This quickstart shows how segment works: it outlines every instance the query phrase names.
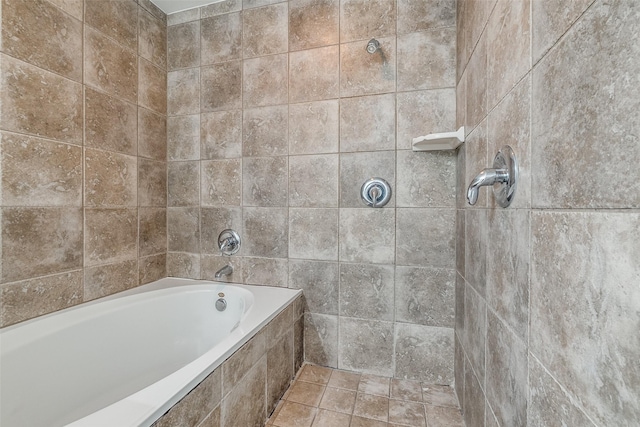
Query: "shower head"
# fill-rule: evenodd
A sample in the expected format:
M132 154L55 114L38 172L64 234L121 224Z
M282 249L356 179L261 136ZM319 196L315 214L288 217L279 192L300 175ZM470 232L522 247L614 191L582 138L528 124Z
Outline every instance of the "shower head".
M376 52L380 49L380 44L376 39L372 39L367 43L366 50L369 54L372 54Z

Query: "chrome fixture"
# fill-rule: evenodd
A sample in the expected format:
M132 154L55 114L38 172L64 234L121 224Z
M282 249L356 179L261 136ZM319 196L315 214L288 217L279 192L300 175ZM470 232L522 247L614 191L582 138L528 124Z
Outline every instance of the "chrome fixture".
M239 251L241 242L239 234L235 231L231 229L226 229L221 232L218 238L218 244L221 254L229 256L234 254Z
M227 303L225 299L223 298L218 298L220 299L216 300L215 305L216 309L221 312L226 310L227 306Z
M493 185L493 191L498 205L504 208L508 207L512 202L514 198L517 185L518 175L518 166L515 154L510 146L504 146L499 151L494 158L493 167L482 170L472 181L468 188L467 197L470 205L476 204L480 187L485 186Z
M391 197L391 188L387 181L381 178L371 178L364 183L361 188L361 197L363 202L368 206L376 208L380 208L387 204Z
M376 52L380 49L380 44L376 39L372 39L367 43L366 47L366 51L370 54L372 54Z
M218 279L222 278L225 276L231 275L233 272L233 268L230 264L226 265L220 269L215 273L215 278Z

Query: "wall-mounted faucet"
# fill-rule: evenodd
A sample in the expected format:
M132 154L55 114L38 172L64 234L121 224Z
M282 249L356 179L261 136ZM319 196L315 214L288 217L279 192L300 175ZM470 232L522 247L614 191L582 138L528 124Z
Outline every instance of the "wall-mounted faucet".
M226 265L220 269L215 273L215 278L218 279L222 278L225 276L231 275L233 272L233 268L230 264Z
M468 188L467 194L467 198L470 205L475 205L477 201L480 187L494 185L494 193L498 205L505 208L509 206L515 197L516 186L518 177L518 167L516 158L514 153L510 146L503 146L494 158L493 168L488 168L481 171L472 181Z

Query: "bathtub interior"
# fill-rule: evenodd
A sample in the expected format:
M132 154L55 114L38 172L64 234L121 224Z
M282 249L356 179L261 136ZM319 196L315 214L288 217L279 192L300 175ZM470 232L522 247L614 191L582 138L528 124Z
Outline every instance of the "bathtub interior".
M99 305L78 308L0 333L0 346L2 353L0 372L2 384L0 425L27 425L31 427L63 425L92 413L154 383L196 359L230 334L250 307L252 300L251 292L241 288L222 285L194 285L177 293L173 288L128 297L104 302ZM224 292L228 305L224 313L214 309L219 292Z

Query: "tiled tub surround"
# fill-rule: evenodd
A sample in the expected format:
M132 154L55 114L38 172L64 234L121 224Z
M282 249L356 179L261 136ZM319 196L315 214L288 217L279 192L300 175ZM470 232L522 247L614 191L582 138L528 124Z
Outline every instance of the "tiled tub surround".
M640 352L640 231L640 168L640 122L637 115L640 92L640 7L636 2L591 0L565 2L552 0L510 1L458 1L458 122L471 132L458 154L458 193L455 384L467 426L581 426L636 425L640 417L640 369L637 356ZM520 163L521 178L513 205L507 209L496 207L492 193L483 188L477 206L467 206L463 193L475 174L489 165L498 149L505 144L513 146ZM620 178L627 184L615 189L610 184Z
M224 2L168 16L168 274L180 277L209 278L228 261L235 267L231 282L274 285L305 290L305 359L311 363L343 369L442 384L453 383L455 256L455 152L412 153L411 138L425 133L455 129L455 1L391 0L340 0L243 1ZM359 199L360 185L373 175L389 181L394 192L390 203L382 209L367 208ZM225 227L238 230L244 242L238 255L221 259L214 241ZM383 54L368 55L364 47L372 36L380 41Z
M166 425L195 425L212 411L212 416L219 416L222 407L222 423L209 420L207 425L262 425L302 363L302 304L300 291L166 278L108 298L101 299L42 318L3 329L0 334L3 386L1 423L5 425L54 426L71 424L75 427L105 425L131 426ZM227 303L226 310L218 311L215 303L222 293ZM171 407L194 387L197 387L176 406Z
M5 326L137 286L166 276L166 16L147 0L100 1L94 0L1 0L0 82L1 256L0 291L0 326Z

